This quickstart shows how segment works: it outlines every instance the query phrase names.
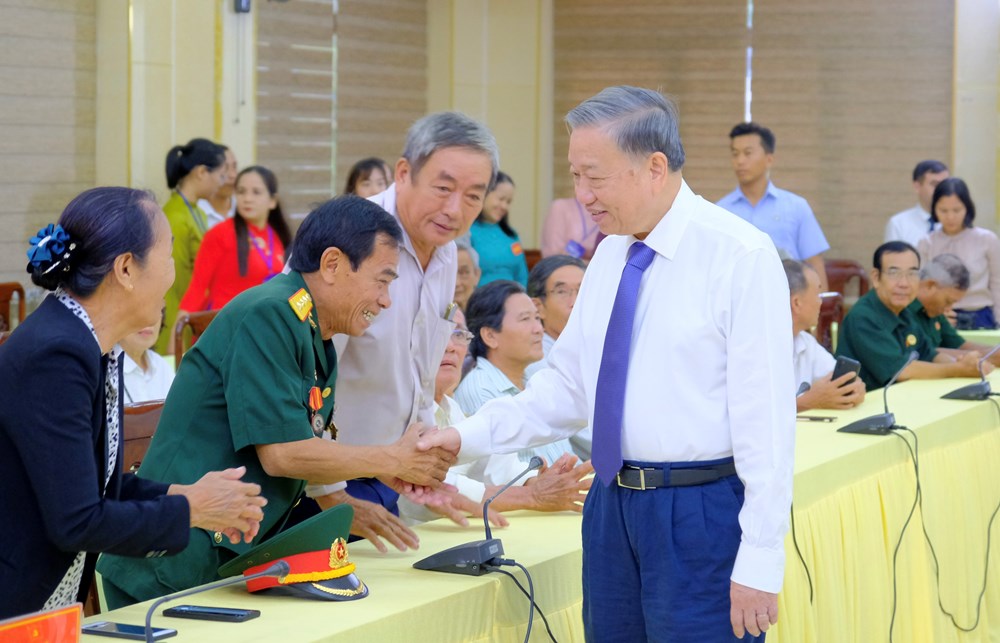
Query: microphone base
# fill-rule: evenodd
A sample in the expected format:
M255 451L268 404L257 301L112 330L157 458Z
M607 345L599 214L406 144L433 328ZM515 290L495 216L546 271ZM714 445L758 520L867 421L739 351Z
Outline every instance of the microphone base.
M989 381L983 381L964 386L954 390L942 396L941 399L951 399L973 401L982 401L987 399L991 394L991 387Z
M500 539L492 538L458 545L429 556L414 563L413 567L417 569L467 575L478 576L488 573L486 566L491 560L504 554L503 546Z
M893 413L885 413L861 419L839 429L838 432L852 433L868 435L887 435L891 432L895 425L895 419Z

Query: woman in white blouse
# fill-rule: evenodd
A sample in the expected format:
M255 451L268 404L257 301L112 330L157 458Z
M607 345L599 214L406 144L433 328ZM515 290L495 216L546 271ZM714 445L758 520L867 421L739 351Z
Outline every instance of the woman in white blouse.
M124 352L123 366L124 386L124 403L129 404L165 399L175 376L173 366L151 348L156 342L163 323L162 312L159 323L146 327L123 338L119 344Z
M957 318L957 328L966 330L982 328L996 328L1000 310L1000 240L995 233L984 228L973 226L975 207L966 184L962 179L953 177L943 180L935 189L931 206L932 219L941 226L923 238L918 245L922 264L926 263L939 255L949 253L958 256L970 272L970 286L966 294L954 307Z

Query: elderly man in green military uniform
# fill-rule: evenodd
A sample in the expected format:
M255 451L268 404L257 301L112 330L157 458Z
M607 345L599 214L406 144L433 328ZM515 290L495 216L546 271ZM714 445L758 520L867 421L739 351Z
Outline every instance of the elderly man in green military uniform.
M964 352L975 351L979 357L986 354L994 347L969 341L957 332L946 314L967 292L970 282L970 273L960 258L953 254L942 254L935 257L921 268L921 279L915 300L909 307L920 331L939 352L943 352L959 359ZM1000 351L991 357L992 364L983 364L984 374L989 373L995 365L1000 364Z
M858 360L861 364L860 376L869 390L884 386L905 363L911 351L917 351L920 358L906 366L899 376L898 380L978 376L977 353L967 353L956 357L937 350L920 330L912 311L908 308L915 300L920 279L920 260L916 249L906 242L892 241L881 245L875 250L871 275L873 289L860 298L850 311L841 324L837 353Z
M246 465L246 480L259 483L268 502L259 531L265 538L279 531L308 481L325 484L362 476L377 477L398 490L415 494L442 481L454 457L443 449L429 454L416 451L417 431L408 431L394 444L378 447L347 446L319 438L326 431L336 434L333 418L337 357L330 338L337 333L360 336L382 310L390 306L389 285L396 277L402 233L397 221L377 205L356 197L344 197L322 204L305 219L291 247L290 271L240 295L225 307L182 361L167 400L157 432L138 475L151 479L191 483L208 471ZM218 578L218 567L250 548L249 543L233 543L222 534L193 528L188 548L175 557L140 559L106 556L98 563L111 609L195 586Z

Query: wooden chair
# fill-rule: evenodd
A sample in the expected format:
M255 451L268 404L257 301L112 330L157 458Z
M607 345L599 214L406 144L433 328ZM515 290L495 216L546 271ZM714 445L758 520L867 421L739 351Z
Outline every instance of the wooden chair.
M870 280L867 272L859 262L847 259L828 259L823 263L826 271L829 291L840 293L844 298L843 304L846 311L860 297L867 293L870 288Z
M121 469L125 472L133 472L137 471L148 449L161 415L164 403L163 399L132 404L126 404L123 422L123 438L124 458Z
M203 333L219 311L209 311L190 313L186 313L178 317L175 324L173 334L173 348L175 363L175 369L179 368L180 362L184 352L194 343L199 335Z
M0 331L8 331L12 328L10 312L11 303L15 294L17 295L18 309L18 315L17 319L18 323L22 322L26 316L25 291L19 282L6 282L0 284Z
M537 249L524 249L525 258L529 272L542 258L541 254L541 250Z
M828 351L832 353L836 347L837 334L844 315L844 296L837 292L825 292L820 295L822 302L818 322L814 332L817 341Z
M125 412L121 423L124 456L120 466L124 474L134 473L138 470L150 444L162 412L164 400L157 400L133 404L126 404L124 408ZM89 616L101 613L96 578L88 592L84 607L84 615Z

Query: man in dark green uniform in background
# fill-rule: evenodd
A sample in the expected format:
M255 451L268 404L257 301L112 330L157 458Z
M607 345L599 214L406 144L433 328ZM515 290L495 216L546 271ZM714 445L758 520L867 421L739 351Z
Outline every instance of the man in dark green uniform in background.
M937 256L921 268L921 279L917 292L916 300L908 307L922 334L927 337L932 347L958 358L965 352L975 351L978 358L988 353L994 347L968 341L957 332L946 315L948 310L965 295L970 283L970 273L959 257L952 254L943 254ZM989 373L994 365L1000 364L1000 351L991 357L992 364L983 364L983 374Z
M921 332L913 314L908 308L915 299L920 279L920 260L916 249L906 242L894 241L880 245L874 254L871 278L873 289L860 298L842 322L836 353L858 360L861 364L860 376L869 390L884 386L905 363L911 351L918 351L919 359L906 366L898 380L978 376L977 354L967 353L957 358L937 350Z
M184 484L198 480L207 471L246 465L245 481L259 483L268 502L259 532L265 538L279 531L308 481L326 484L360 476L378 477L399 490L438 485L454 458L442 449L429 454L415 450L416 431L407 431L395 444L379 447L347 446L319 438L324 431L336 432L332 417L338 360L330 338L337 333L360 336L382 310L390 307L389 286L396 276L402 232L396 220L377 205L356 197L342 197L321 205L304 220L291 247L290 271L243 293L222 309L196 344L184 356L164 408L156 435L137 475ZM98 562L110 609L192 587L218 578L217 567L250 548L249 543L233 543L221 533L192 529L190 545L174 557L138 559L107 555Z

